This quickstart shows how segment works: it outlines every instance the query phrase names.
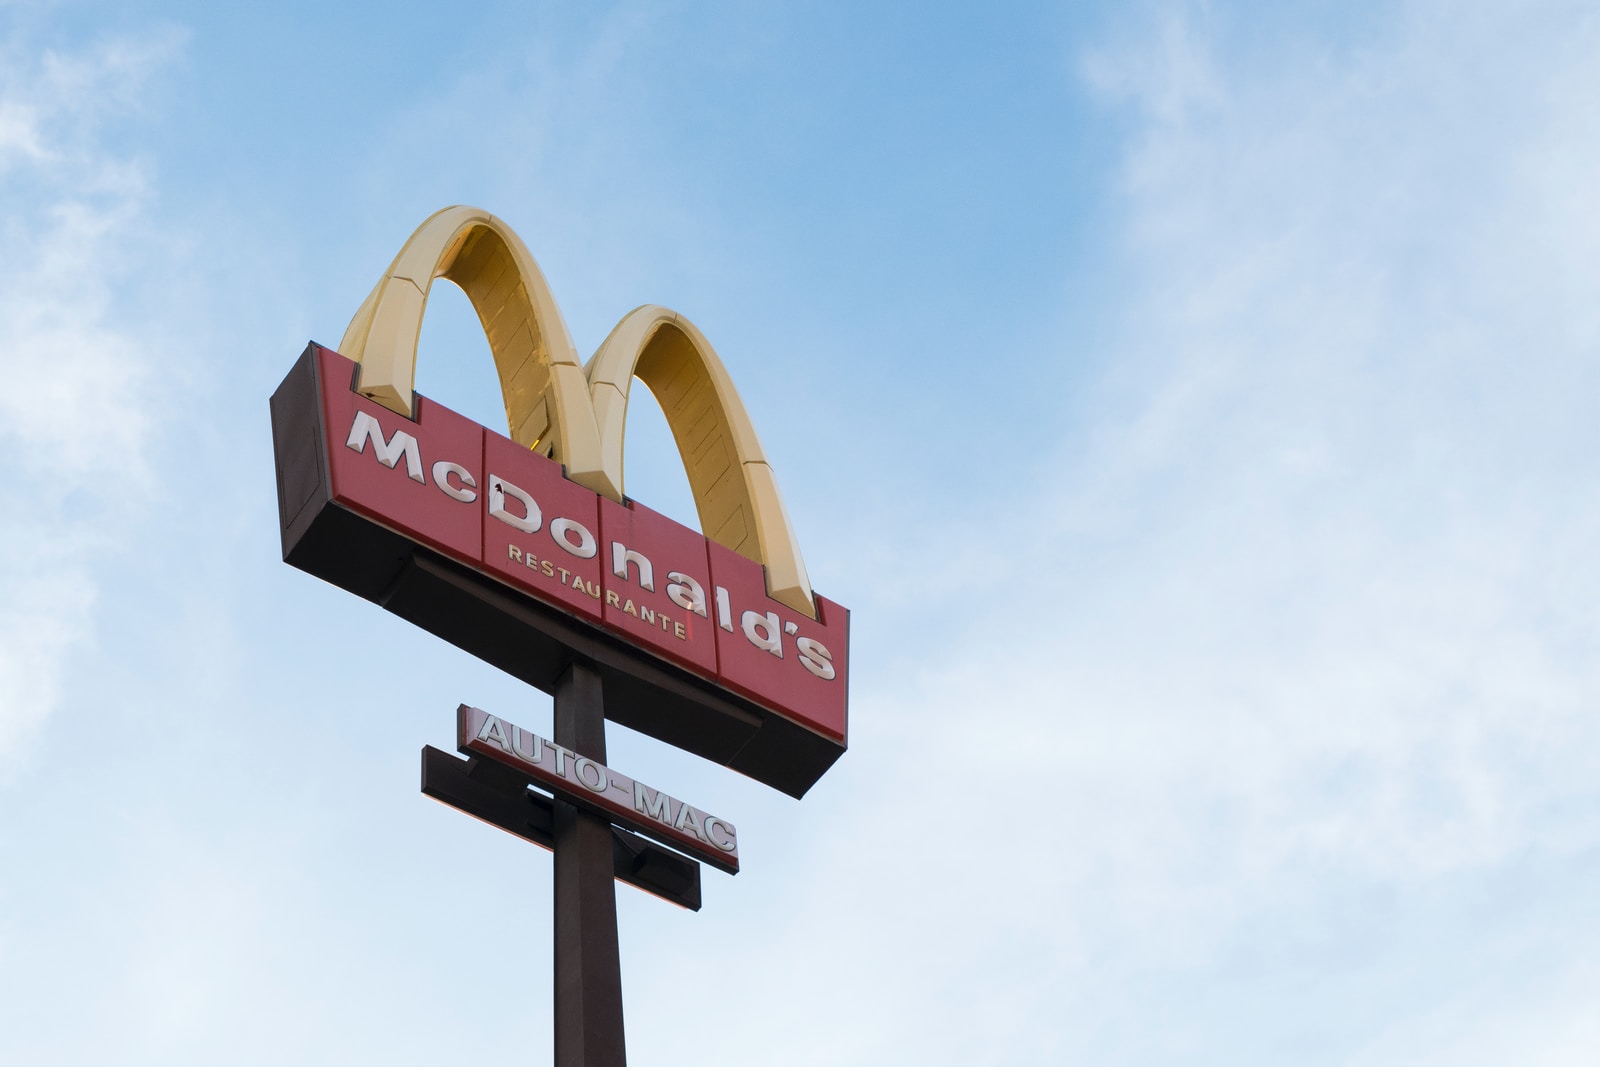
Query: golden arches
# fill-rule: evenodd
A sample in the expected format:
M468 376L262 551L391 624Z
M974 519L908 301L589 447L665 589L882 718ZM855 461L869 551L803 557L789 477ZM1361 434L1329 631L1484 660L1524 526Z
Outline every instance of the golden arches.
M810 582L772 472L745 408L727 372L711 345L692 323L668 309L648 304L629 313L613 330L586 367L606 470L621 478L626 410L632 378L640 378L659 401L684 463L705 536L765 565L769 593L773 598L815 617Z
M630 383L637 375L657 398L680 450L705 536L765 565L770 596L815 618L810 581L772 473L739 395L715 351L691 323L666 308L644 305L625 316L585 367L581 366L557 305L531 253L505 222L479 209L457 206L433 214L413 233L355 315L340 344L340 353L361 364L358 391L402 415L412 416L417 342L429 290L435 278L447 278L466 292L486 332L499 375L512 439L562 462L569 478L620 503L623 498L623 444Z
M511 439L529 447L553 441L552 457L566 466L569 477L595 491L621 500L621 480L610 480L598 467L599 445L582 366L549 287L527 247L503 221L479 209L457 206L434 213L413 233L353 318L340 344L340 353L361 364L359 392L401 414L411 417L417 344L429 289L435 278L447 278L465 291L485 329L501 383Z

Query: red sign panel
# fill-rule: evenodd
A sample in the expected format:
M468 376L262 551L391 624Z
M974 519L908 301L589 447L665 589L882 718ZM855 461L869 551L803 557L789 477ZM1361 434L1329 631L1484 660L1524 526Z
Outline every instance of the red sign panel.
M420 395L414 420L401 416L354 392L356 365L328 349L313 346L273 399L286 559L455 639L516 674L516 652L500 634L463 636L446 621L467 603L442 571L424 593L389 586L415 545L423 545L463 565L489 589L511 588L659 660L662 668L639 688L620 687L630 705L617 716L799 796L843 749L847 734L848 612L819 595L815 620L768 597L763 566L636 502L619 504L565 478L561 466ZM651 694L664 694L669 706L705 709L698 687L671 680L680 671L761 712L715 711L667 722L653 709ZM349 524L353 514L385 534L376 541ZM305 449L306 436L319 443L320 456Z
M846 737L846 707L842 682L846 672L848 612L823 598L817 596L818 619L812 620L767 596L762 566L714 542L708 542L714 588L719 674L724 684L756 701L765 702L774 694L782 693L787 713L841 743Z
M596 493L563 478L561 466L493 432L484 431L487 481L484 509L482 559L484 568L509 583L568 610L598 620L601 614L602 594L598 501Z
M606 556L604 621L607 627L665 657L713 678L717 671L717 647L710 618L712 589L705 537L637 503L621 504L599 497L601 524Z
M320 357L324 383L346 383L347 388L326 388L322 399L328 431L328 465L334 501L388 524L400 523L416 539L461 561L475 564L479 560L483 510L477 502L482 479L484 428L426 397L418 401L416 421L406 419L352 391L354 364L325 349Z

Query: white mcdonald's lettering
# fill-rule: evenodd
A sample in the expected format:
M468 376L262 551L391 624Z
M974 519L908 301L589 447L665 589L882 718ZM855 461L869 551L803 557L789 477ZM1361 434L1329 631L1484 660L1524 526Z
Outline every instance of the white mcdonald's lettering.
M538 532L542 523L542 514L538 505L531 495L491 473L489 477L489 491L488 514L522 532L531 534ZM508 496L520 504L522 512L520 516L506 510L506 500Z
M586 559L593 558L597 553L596 536L579 521L563 517L553 520L550 525L550 534L557 544L576 557ZM570 535L575 535L578 539L575 544Z
M617 577L626 580L628 576L628 563L633 563L638 570L638 584L647 591L654 591L654 570L650 560L639 552L629 549L620 542L613 541L611 545L612 553L612 573Z
M782 630L777 614L770 611L763 614L755 611L747 610L742 613L741 628L748 641L756 647L782 659ZM757 632L764 628L764 632Z
M398 428L386 441L380 423L369 413L358 410L345 444L360 454L370 441L375 459L393 470L404 457L409 478L425 484L419 441L412 435ZM785 636L797 636L800 624L782 622L775 611L742 610L736 630L729 590L719 585L713 587L718 626L730 633L741 632L753 647L783 660ZM492 472L487 477L486 514L525 534L538 533L544 525L542 508L532 494ZM599 554L595 533L576 519L558 516L548 523L548 533L557 546L576 558L589 559ZM654 592L655 563L643 553L611 541L611 573ZM442 459L431 466L433 484L449 498L466 504L477 500L476 482L465 466ZM706 592L695 578L675 570L668 570L666 596L683 609L707 617ZM814 637L796 638L797 659L805 669L818 678L829 682L837 677L831 652ZM598 599L602 593L592 582L586 584L567 569L509 545L510 557L550 576L559 570L565 583ZM613 605L654 625L658 613L629 599L624 606L619 594L611 593ZM686 640L682 624L662 618L661 626Z
M832 681L836 676L836 671L832 663L832 653L823 645L811 637L800 637L797 641L797 650L801 664L814 675L826 681Z
M357 411L346 441L346 447L362 454L368 441L373 445L373 453L380 463L393 470L401 457L405 458L408 477L419 483L424 483L419 447L416 438L407 432L397 429L389 440L385 441L381 426L373 416L363 411Z
M471 473L458 464L442 460L433 464L432 469L433 480L439 489L455 500L467 503L476 500L476 482ZM449 478L453 475L460 484L459 487L452 485Z
M498 475L489 474L489 486L488 515L524 533L537 533L542 526L542 511L536 499L529 493ZM593 558L598 552L596 536L582 522L566 517L556 517L549 524L548 533L557 545L573 556L584 559ZM521 515L506 507L507 498L516 501Z
M704 590L694 578L677 571L668 571L669 583L666 590L667 596L680 607L706 617L707 613Z
M408 478L425 485L420 448L417 438L403 429L396 429L386 442L380 423L370 413L357 410L345 443L347 447L359 454L364 454L368 443L372 443L372 454L381 464L394 470L404 457ZM432 479L437 488L456 501L470 503L477 499L475 478L464 466L449 460L439 460L431 466Z

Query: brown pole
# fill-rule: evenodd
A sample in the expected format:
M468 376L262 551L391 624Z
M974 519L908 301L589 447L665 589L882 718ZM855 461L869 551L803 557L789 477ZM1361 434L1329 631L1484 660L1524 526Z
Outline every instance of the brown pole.
M554 808L554 1067L624 1067L626 1059L614 880L615 870L610 821L556 798ZM603 764L606 758L604 707L600 675L592 665L572 663L558 682L554 697L554 742Z

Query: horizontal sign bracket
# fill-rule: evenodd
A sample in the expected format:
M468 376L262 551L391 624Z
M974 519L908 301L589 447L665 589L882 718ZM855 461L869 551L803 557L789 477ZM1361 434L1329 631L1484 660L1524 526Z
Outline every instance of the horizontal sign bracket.
M485 822L549 850L553 850L553 799L526 786L527 779L513 770L485 759L464 759L429 745L421 751L421 792ZM612 828L615 878L693 912L702 906L700 865L696 861L616 826Z

